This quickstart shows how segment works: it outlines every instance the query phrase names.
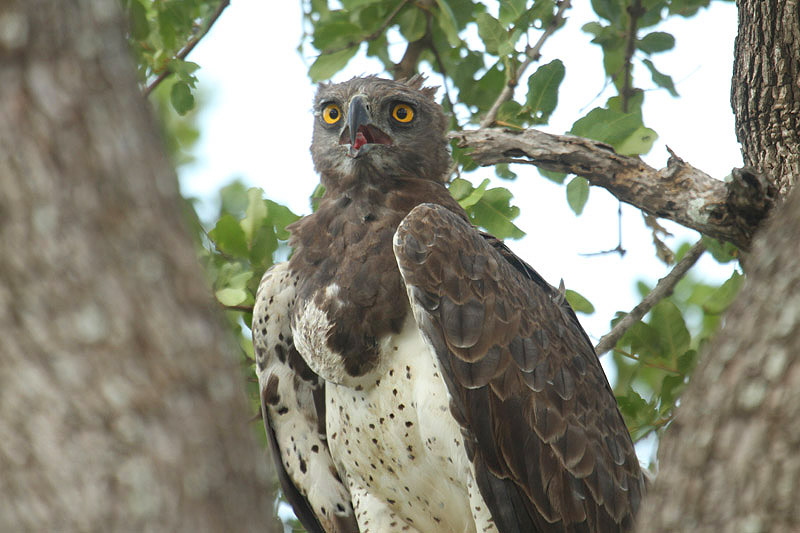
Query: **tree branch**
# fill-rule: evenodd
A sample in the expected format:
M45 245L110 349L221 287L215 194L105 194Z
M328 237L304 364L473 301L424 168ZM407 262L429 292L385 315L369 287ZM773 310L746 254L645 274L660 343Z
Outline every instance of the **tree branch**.
M626 48L624 64L624 75L623 86L620 94L622 102L622 109L626 114L629 110L628 108L629 98L633 95L632 80L632 60L635 48L637 38L638 22L639 17L646 12L642 7L641 0L633 0L632 4L627 9L629 16L629 23L626 41Z
M458 139L460 148L468 147L473 149L469 155L480 165L485 166L501 163L527 163L551 171L575 174L584 177L593 185L603 187L617 198L655 216L669 219L717 239L731 242L743 250L749 249L753 234L772 206L774 193L764 184L769 182L748 168L733 171L730 183L715 179L686 163L670 151L671 156L666 167L660 170L652 168L637 158L619 155L609 146L601 142L573 136L549 134L533 129L518 132L492 128L450 133L451 137Z
M206 35L225 9L230 5L230 0L222 0L217 8L210 18L208 23L204 31L194 37L176 54L175 58L184 60L195 47ZM173 73L167 67L144 89L144 95L149 96L156 87L163 81Z
M558 4L558 8L556 13L534 46L527 46L524 60L505 86L480 124L483 129L491 125L495 122L500 106L512 98L515 89L522 75L531 63L539 59L541 49L544 43L558 28L564 20L564 13L571 5L569 0L561 0Z
M630 327L637 322L661 300L671 294L675 286L683 277L705 251L705 247L701 240L692 246L686 254L665 277L660 279L655 288L621 320L614 326L610 332L602 337L595 348L598 356L614 348L619 340Z

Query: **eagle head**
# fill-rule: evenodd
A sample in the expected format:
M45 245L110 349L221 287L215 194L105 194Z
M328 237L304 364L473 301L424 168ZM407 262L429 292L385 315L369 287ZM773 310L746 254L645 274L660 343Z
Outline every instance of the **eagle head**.
M323 182L348 181L359 176L392 177L398 173L439 182L445 181L450 162L449 146L446 138L447 120L441 108L434 100L435 87L422 88L423 77L415 76L406 81L396 81L371 76L355 78L338 84L323 84L319 86L314 103L315 122L311 151L316 170L323 176Z

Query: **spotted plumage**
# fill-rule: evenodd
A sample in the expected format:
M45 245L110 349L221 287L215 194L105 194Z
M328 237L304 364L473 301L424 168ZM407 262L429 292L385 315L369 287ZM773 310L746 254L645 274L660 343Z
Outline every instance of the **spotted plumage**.
M443 185L449 165L445 116L419 77L404 83L370 77L320 87L316 98L312 157L326 191L316 212L291 226L292 259L269 270L261 281L254 312L253 331L264 419L283 489L305 527L311 532L606 532L630 530L643 492L642 478L632 444L593 348L564 297L497 239L476 230Z

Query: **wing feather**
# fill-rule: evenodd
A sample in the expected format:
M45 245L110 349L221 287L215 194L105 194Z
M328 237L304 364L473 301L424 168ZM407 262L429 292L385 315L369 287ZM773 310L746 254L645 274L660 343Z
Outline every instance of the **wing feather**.
M422 203L403 220L395 236L394 250L418 324L434 349L451 396L451 411L464 427L465 446L474 465L479 488L501 532L512 531L607 532L629 530L643 491L643 481L631 439L616 405L616 401L589 340L561 292L548 284L530 267L495 238L477 231L459 216L440 206Z
M265 273L260 283L254 308L252 329L263 416L267 435L283 492L304 527L311 533L352 533L358 531L349 492L339 477L328 449L325 430L324 382L307 365L294 346L290 321L290 311L295 299L295 284L286 262L273 267Z

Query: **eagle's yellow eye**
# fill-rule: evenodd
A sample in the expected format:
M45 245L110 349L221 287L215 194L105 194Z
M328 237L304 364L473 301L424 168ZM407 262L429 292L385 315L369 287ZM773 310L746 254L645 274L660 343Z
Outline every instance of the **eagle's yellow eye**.
M395 105L392 111L392 117L396 120L401 123L409 123L413 119L414 113L413 109L409 105L400 103Z
M336 104L330 103L323 108L322 117L325 123L331 125L336 123L340 120L341 116L341 110Z

